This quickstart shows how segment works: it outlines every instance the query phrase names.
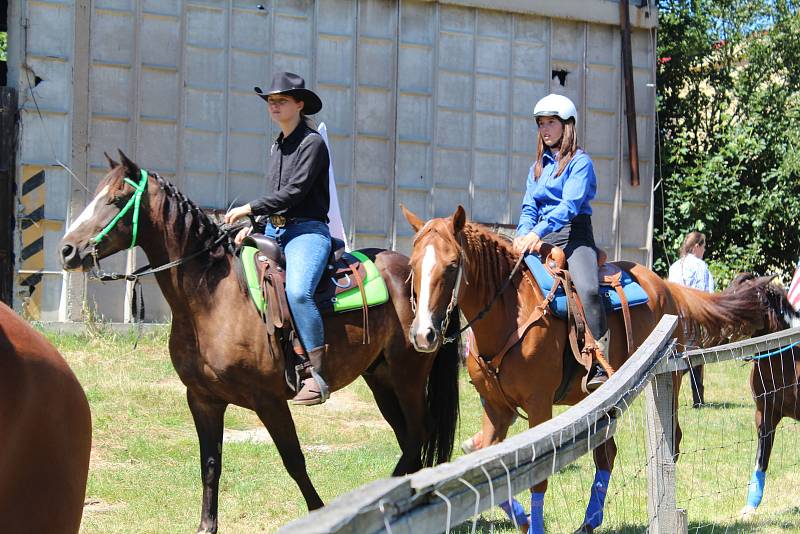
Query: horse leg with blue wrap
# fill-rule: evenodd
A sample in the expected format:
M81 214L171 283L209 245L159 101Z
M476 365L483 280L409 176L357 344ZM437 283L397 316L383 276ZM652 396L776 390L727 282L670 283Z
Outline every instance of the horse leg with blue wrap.
M749 483L746 503L740 514L743 518L754 514L761 503L764 492L766 476L777 427L784 414L780 406L775 405L774 392L768 400L765 395L756 399L756 409L755 420L758 439L755 463L754 469ZM760 361L754 365L754 373L758 373ZM769 384L771 386L780 384Z

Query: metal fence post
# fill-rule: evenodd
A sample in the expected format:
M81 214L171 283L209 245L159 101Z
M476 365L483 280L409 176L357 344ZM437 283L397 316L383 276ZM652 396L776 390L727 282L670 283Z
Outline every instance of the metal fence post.
M649 533L654 534L674 534L677 530L677 517L674 452L675 448L675 420L673 408L673 378L671 372L665 372L654 376L645 389L647 420L648 481L648 514L650 522Z

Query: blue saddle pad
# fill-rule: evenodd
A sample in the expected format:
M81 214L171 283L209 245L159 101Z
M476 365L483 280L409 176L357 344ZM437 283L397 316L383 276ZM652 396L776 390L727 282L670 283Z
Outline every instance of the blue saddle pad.
M554 285L554 279L542 263L538 255L534 254L529 254L525 256L525 261L542 291L546 296ZM634 281L628 272L622 271L620 282L622 286L630 307L646 303L648 299L648 295L638 283ZM599 285L599 292L607 310L619 310L622 306L620 298L616 291L611 286ZM563 319L567 318L567 298L562 287L558 287L553 300L550 304L551 311L557 316Z

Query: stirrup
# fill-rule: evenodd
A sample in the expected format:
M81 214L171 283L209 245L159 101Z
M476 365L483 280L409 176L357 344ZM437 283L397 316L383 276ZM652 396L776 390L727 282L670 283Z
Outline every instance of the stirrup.
M592 378L590 378L588 373L583 379L585 392L593 392L601 386L606 383L609 377L608 374L601 364L595 362L593 368Z
M330 391L328 386L324 379L312 368L310 370L311 377L304 379L296 395L291 401L293 405L317 405L326 402L330 395ZM304 387L312 380L319 390L318 395L305 399L297 399L304 391ZM314 395L314 392L306 392L310 395ZM307 386L311 388L315 386Z

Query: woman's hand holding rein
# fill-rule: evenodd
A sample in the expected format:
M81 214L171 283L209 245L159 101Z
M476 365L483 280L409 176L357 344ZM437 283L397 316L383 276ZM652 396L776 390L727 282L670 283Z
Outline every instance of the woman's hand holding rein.
M239 219L246 216L251 214L251 208L250 203L234 208L227 212L224 217L224 224L231 224L235 222Z
M224 219L224 223L229 225L232 224L238 220L251 214L251 207L249 203L242 206L234 208L225 214ZM234 239L234 241L237 246L241 246L242 242L253 230L252 226L248 226L239 230Z
M515 238L513 242L513 248L516 254L521 254L535 252L535 248L541 240L540 236L533 232L531 232L526 235Z

